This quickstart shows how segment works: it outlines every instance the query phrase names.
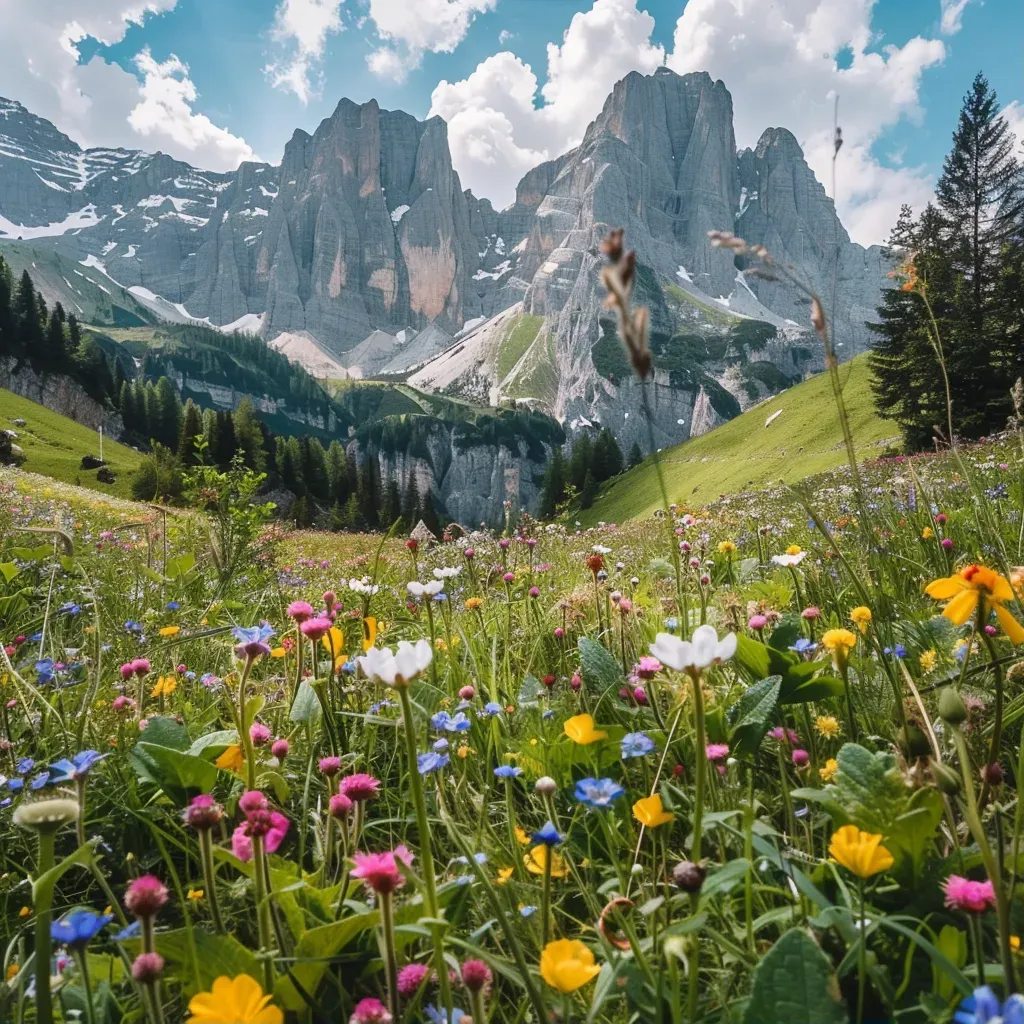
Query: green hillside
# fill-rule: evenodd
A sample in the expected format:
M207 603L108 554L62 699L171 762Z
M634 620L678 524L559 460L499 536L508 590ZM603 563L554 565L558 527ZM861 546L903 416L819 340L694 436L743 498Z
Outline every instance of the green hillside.
M97 470L80 469L81 458L85 455L98 455L98 433L32 401L0 388L0 429L13 429L18 435L16 442L23 450L27 459L20 467L26 471L53 477L58 480L124 498L131 498L131 476L142 460L142 455L133 449L109 440L104 440L104 458L116 478L115 484L104 484L97 480ZM24 427L13 423L19 419L26 421Z
M713 501L721 495L756 488L781 480L790 482L834 468L846 460L841 431L828 374L821 373L760 404L709 433L661 452L669 499L687 507ZM583 525L648 517L662 505L655 468L650 459L614 480L589 509L578 516ZM869 370L866 356L860 356L839 368L853 435L860 457L869 458L897 440L897 429L876 414L869 387Z

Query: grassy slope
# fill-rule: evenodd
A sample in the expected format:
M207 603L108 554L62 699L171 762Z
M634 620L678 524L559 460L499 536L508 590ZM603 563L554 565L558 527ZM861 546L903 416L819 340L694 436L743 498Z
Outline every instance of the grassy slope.
M104 439L104 457L117 479L113 485L101 484L96 478L97 470L83 470L79 468L81 456L98 454L98 436L96 432L29 400L0 388L0 428L13 430L19 435L16 443L22 447L26 456L22 469L123 498L130 498L131 475L141 462L143 456L133 449L109 440ZM12 421L19 418L26 420L26 427L15 426Z
M846 460L841 431L828 375L820 374L765 402L707 434L661 452L669 499L687 507L716 500L722 494L738 492L782 480L791 482L834 468ZM662 505L655 468L650 459L617 479L579 519L586 525L647 517ZM845 399L855 444L861 458L876 453L898 434L893 425L876 416L869 388L869 372L866 358L862 356L840 367ZM781 413L766 429L765 420L781 409Z

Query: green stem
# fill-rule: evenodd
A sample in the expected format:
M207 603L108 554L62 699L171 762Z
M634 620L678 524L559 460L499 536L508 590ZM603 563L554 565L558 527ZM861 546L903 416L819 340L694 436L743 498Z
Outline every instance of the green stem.
M274 986L273 966L269 956L271 945L271 926L269 912L269 904L266 888L263 862L264 858L264 837L254 835L252 839L254 888L257 907L258 938L264 971L264 990L272 993Z
M219 934L224 934L225 930L221 916L216 889L216 876L212 850L212 836L209 828L202 828L199 833L200 858L207 898L215 930Z
M390 892L381 892L379 897L382 934L382 952L384 960L389 1006L395 1022L400 1020L399 997L397 985L397 969L393 898Z
M36 1024L52 1024L53 1018L50 978L52 904L52 887L46 887L35 906L35 933L34 956L36 1003ZM37 867L37 879L42 877L53 867L55 831L47 829L39 831Z
M81 977L85 996L86 1018L88 1024L94 1024L95 1020L95 1015L93 1003L92 987L88 967L88 955L86 949L83 948L76 952L76 959Z
M702 825L706 780L707 763L703 695L699 670L690 669L694 699L695 737L695 791L693 811L693 837L691 857L696 864L701 860ZM700 934L698 930L693 939L693 948L688 981L688 1019L693 1024L697 1019L700 947ZM695 893L693 912L696 915L699 896Z
M551 846L545 846L546 853L543 879L541 912L542 916L542 932L541 947L542 949L549 943L551 932L550 910L551 894L551 875L554 852Z
M866 986L866 954L867 950L865 893L864 878L859 879L860 927L858 954L858 989L856 1023L862 1024Z

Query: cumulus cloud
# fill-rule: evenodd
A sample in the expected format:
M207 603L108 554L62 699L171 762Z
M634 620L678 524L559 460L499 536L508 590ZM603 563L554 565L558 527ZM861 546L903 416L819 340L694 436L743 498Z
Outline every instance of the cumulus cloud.
M293 92L303 104L307 103L318 87L320 78L320 67L328 35L343 30L341 15L342 0L279 0L271 33L273 39L289 51L287 56L281 60L270 63L265 70L274 86Z
M87 37L109 46L121 41L130 26L175 8L176 0L21 0L4 0L5 32L0 33L0 95L20 101L33 112L53 122L82 145L136 148L161 148L169 154L214 169L230 169L252 153L245 143L191 108L198 95L185 66L173 55L162 65L144 50L137 65L143 79L97 56L81 64L79 45ZM160 132L155 130L154 114L158 107L169 121Z
M940 29L943 34L952 35L960 31L962 24L963 12L971 0L940 0L941 6L941 12Z
M1014 99L1001 112L1001 116L1008 122L1010 129L1016 137L1016 152L1019 158L1024 157L1024 104Z
M431 112L447 119L453 158L464 184L501 207L513 201L515 186L522 174L542 160L553 158L579 142L589 122L596 116L613 84L631 70L653 72L665 58L664 50L650 41L655 19L637 8L636 0L596 0L590 11L575 14L559 45L551 42L547 48L547 80L539 90L542 104L536 106L539 82L532 68L511 52L501 52L485 59L468 78L457 82L441 81L432 94Z
M369 14L384 45L371 53L366 60L373 74L399 81L403 80L409 71L419 66L425 52L452 52L464 39L475 16L494 8L498 0L369 0Z

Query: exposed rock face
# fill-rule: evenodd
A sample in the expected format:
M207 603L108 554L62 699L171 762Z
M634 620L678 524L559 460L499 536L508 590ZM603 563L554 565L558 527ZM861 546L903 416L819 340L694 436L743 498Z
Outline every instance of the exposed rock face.
M119 414L112 413L89 396L80 385L63 375L38 373L27 364L10 357L0 357L0 376L3 380L5 388L94 430L98 430L102 426L106 435L116 441L123 432L123 423Z

